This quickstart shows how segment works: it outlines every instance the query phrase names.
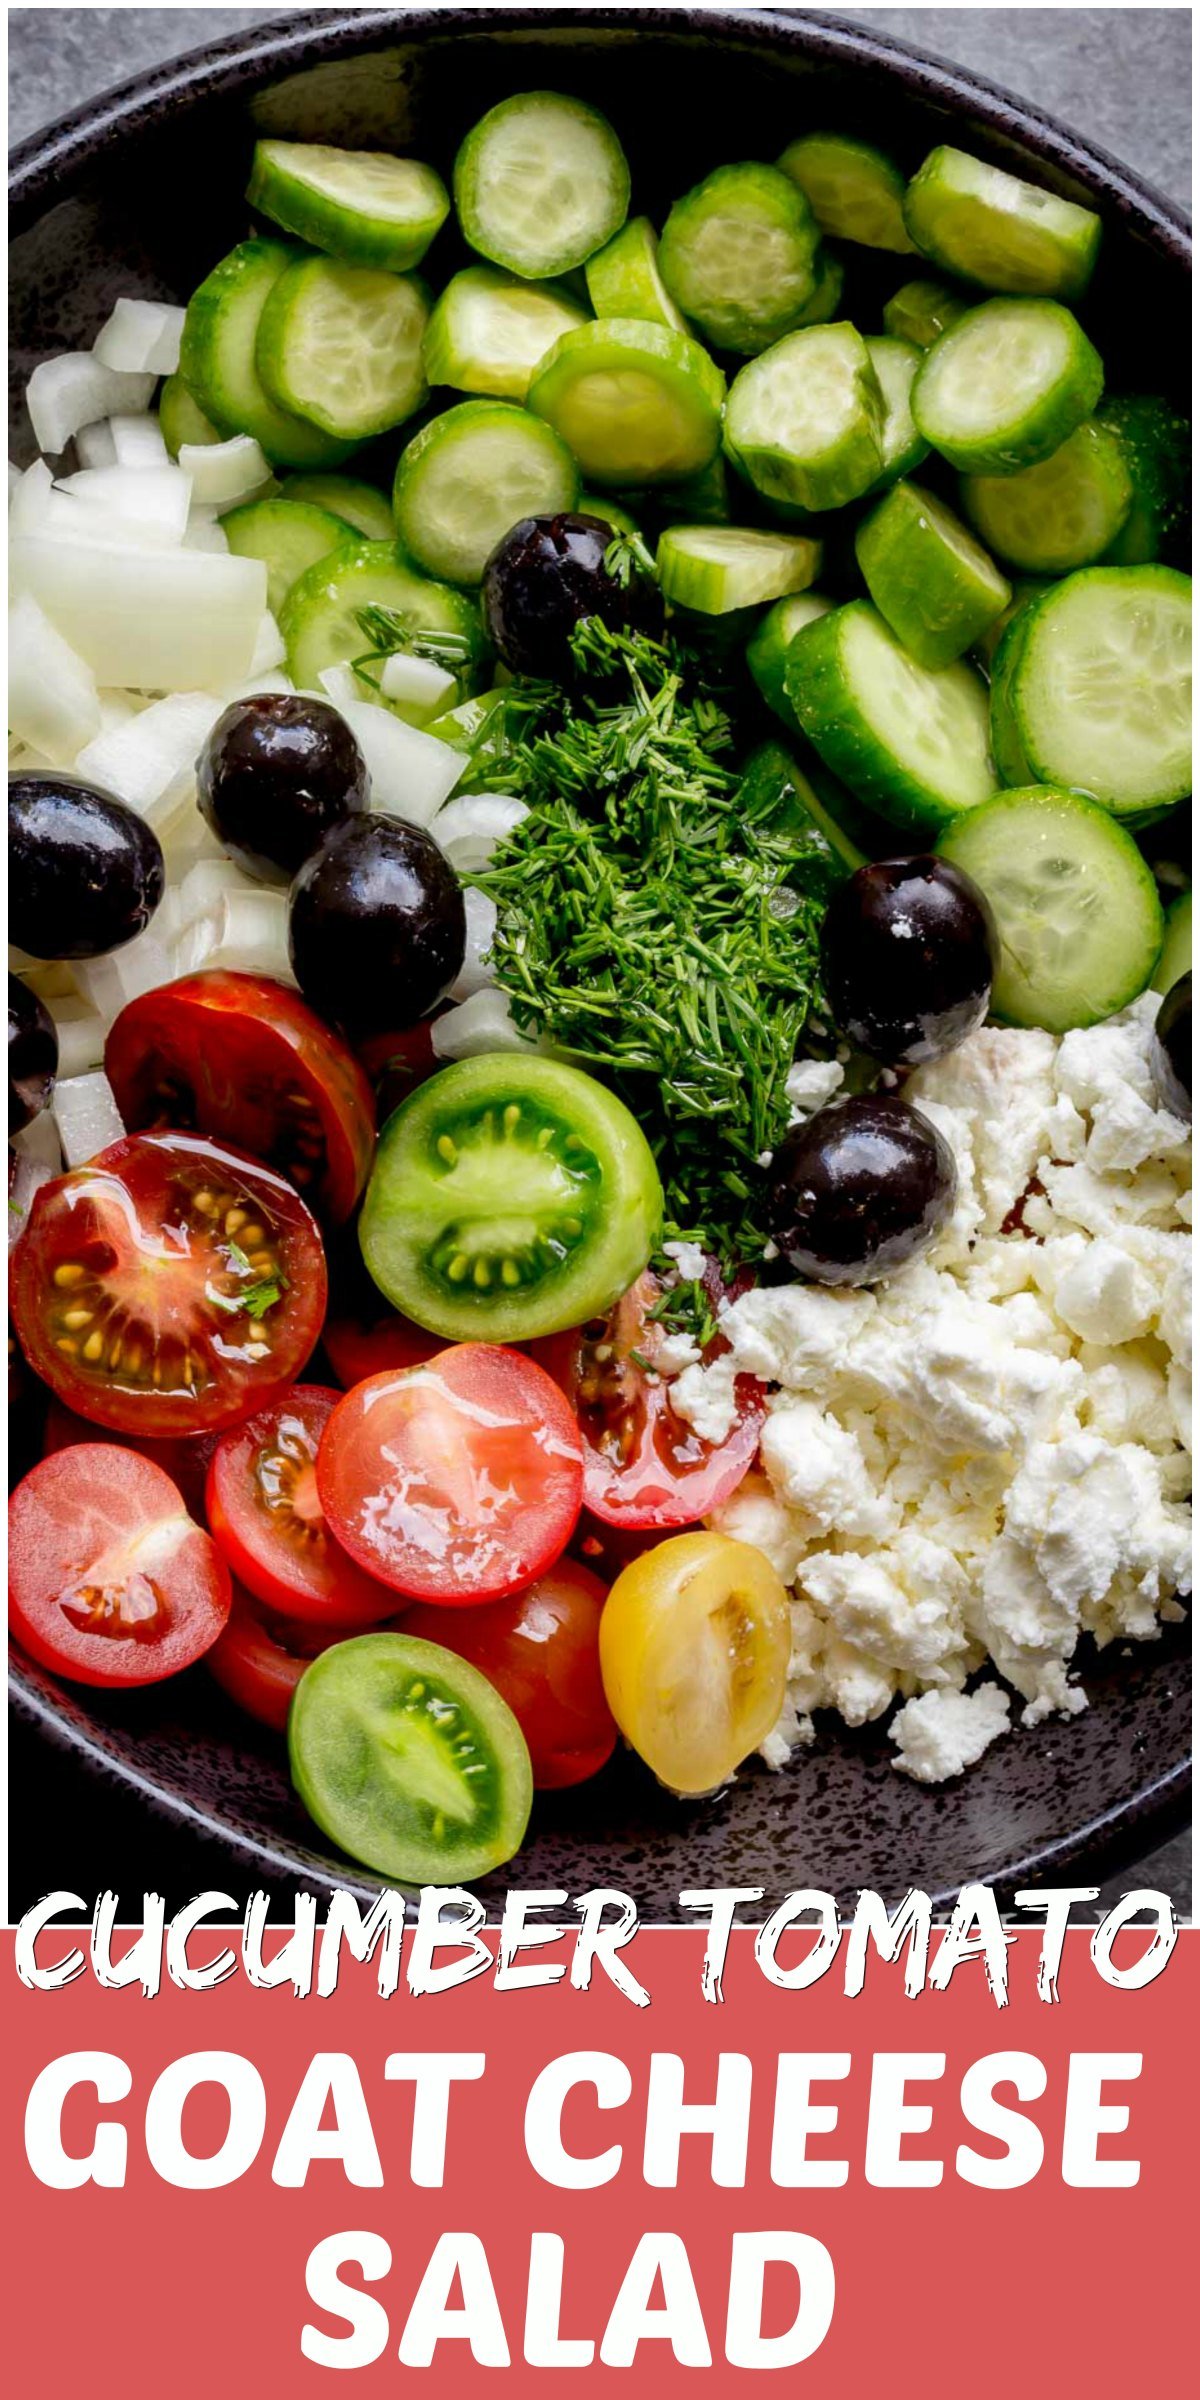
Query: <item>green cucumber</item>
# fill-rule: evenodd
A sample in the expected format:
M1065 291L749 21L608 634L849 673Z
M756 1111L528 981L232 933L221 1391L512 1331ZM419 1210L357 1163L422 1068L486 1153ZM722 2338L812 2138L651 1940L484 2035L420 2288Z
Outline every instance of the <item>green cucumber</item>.
M638 319L608 319L586 324L560 338L531 379L528 404L564 439L588 481L620 487L682 480L705 469L719 447L725 379L701 345L688 336Z
M487 648L477 607L463 592L421 576L401 558L394 543L362 542L337 552L308 569L293 586L284 605L279 627L287 646L289 676L300 690L319 690L322 669L360 657L374 647L359 622L359 611L376 606L393 611L413 634L449 636L462 661L453 663L461 682L478 669Z
M961 488L962 504L973 525L995 553L1009 564L1033 574L1056 576L1103 559L1117 538L1132 506L1133 487L1119 439L1094 417L1082 423L1048 459L1007 476L965 476Z
M837 253L822 242L816 255L816 280L810 299L797 314L793 329L798 330L806 326L829 323L837 316L845 280L845 266Z
M266 238L244 241L212 270L188 303L181 345L180 374L202 410L223 435L246 433L256 438L271 464L302 468L332 465L343 459L353 445L277 407L264 388L255 363L259 325L273 289L300 255L292 246Z
M794 843L797 862L819 863L826 867L830 891L865 862L868 854L854 842L789 750L777 740L766 741L752 752L745 763L735 800L741 822L765 824L772 832L783 829Z
M338 517L348 526L370 541L391 541L394 537L394 521L389 500L373 486L355 478L314 473L290 475L285 479L280 496L288 501L307 502Z
M633 515L608 495L580 492L574 507L577 514L597 517L612 528L614 533L632 537L640 537L641 529Z
M1164 994L1192 968L1192 893L1189 889L1178 894L1166 911L1165 934L1161 954L1153 979L1153 988Z
M817 290L824 262L818 225L806 198L789 176L778 169L753 162L720 166L673 205L665 224L658 253L661 276L672 299L716 347L755 356L797 326Z
M964 312L969 302L945 285L930 279L914 279L902 285L884 306L882 314L885 332L891 336L909 341L922 351L928 349Z
M929 445L917 429L912 412L912 389L923 357L917 345L895 336L866 336L864 341L884 399L884 417L881 436L883 467L880 482L886 484L912 472L928 455Z
M354 264L405 273L419 264L449 213L449 198L441 179L428 165L380 152L346 150L323 145L268 139L257 141L247 195L252 206L313 247Z
M419 279L318 257L300 259L276 282L262 314L256 345L256 365L265 389L275 403L341 439L359 443L400 424L421 406L427 393L422 360L422 343L429 313L429 296Z
M1163 914L1152 875L1131 836L1102 809L1079 795L1055 788L1036 786L999 792L941 836L937 850L975 880L991 904L1001 940L1001 963L992 988L992 1011L1008 1023L1061 1033L1100 1022L1128 1004L1152 978L1163 942Z
M996 788L988 750L988 698L982 679L964 661L931 671L908 656L875 608L858 600L830 611L800 630L790 645L785 686L804 732L828 766L862 802L909 836L927 837L977 805Z
M1071 312L1052 300L994 299L966 312L925 355L912 391L913 414L922 434L950 463L969 473L1007 475L1048 458L1095 409L1103 388L1103 362Z
M805 537L733 527L696 524L667 527L659 539L656 564L661 589L668 602L709 615L725 615L737 609L758 605L807 588L820 568L821 545Z
M725 417L725 447L733 463L764 496L815 512L839 507L868 491L882 473L885 406L878 378L863 337L848 322L804 329L791 335L740 370L730 390Z
M579 475L571 453L550 426L528 410L510 402L478 399L459 403L422 428L403 451L396 470L393 503L398 537L408 555L431 576L466 585L478 585L495 544L522 518L573 509L579 489Z
M1016 719L1013 696L1015 674L1029 621L1031 604L1014 610L993 654L991 665L989 706L991 754L1002 785L1011 788L1027 785L1033 780L1033 773L1023 748Z
M1097 413L1099 422L1118 439L1132 486L1132 506L1103 563L1133 565L1165 560L1182 566L1188 564L1191 463L1190 423L1163 399L1152 395L1106 397Z
M915 246L942 269L993 291L1058 298L1078 298L1091 279L1101 238L1099 215L950 146L933 149L908 187L904 205L905 222Z
M684 318L665 287L659 267L657 237L649 217L631 218L587 263L584 270L589 298L596 318L634 318L656 323L683 333L687 330Z
M164 380L159 397L159 421L164 440L171 457L176 459L183 444L212 446L220 443L224 437L203 411L177 372Z
M232 553L264 560L268 570L267 606L278 619L290 589L311 566L354 539L346 522L317 505L291 499L286 495L251 502L226 512L221 523Z
M692 476L663 487L655 494L648 494L647 498L682 519L702 524L728 524L733 520L729 474L724 456L719 448L705 467Z
M1036 779L1086 793L1129 823L1147 823L1187 796L1191 789L1191 581L1168 566L1086 568L1062 581L1030 608L1012 679L1012 704L1018 736Z
M816 132L794 141L782 154L777 164L804 192L822 232L871 248L908 254L915 247L904 222L905 179L891 160L871 144L842 134Z
M424 359L428 382L482 396L525 402L532 374L560 336L587 321L586 313L561 284L528 282L499 268L482 263L464 269L451 278L434 307L425 336Z
M764 615L747 644L746 661L752 678L764 700L794 735L803 733L785 686L787 655L794 636L804 626L827 613L835 603L810 589L779 599Z
M1050 580L1042 578L1017 578L1013 580L1011 597L1006 607L984 631L974 646L979 661L989 673L993 673L1002 640L1010 624L1027 602L1038 597L1051 588Z
M615 132L602 114L582 101L552 92L534 90L500 101L477 123L459 148L453 171L454 198L464 239L483 257L528 279L556 277L581 266L622 226L628 210L630 171Z
M972 647L1010 601L1011 588L982 547L943 503L913 483L901 480L857 527L855 553L872 601L910 655L927 668L945 667Z

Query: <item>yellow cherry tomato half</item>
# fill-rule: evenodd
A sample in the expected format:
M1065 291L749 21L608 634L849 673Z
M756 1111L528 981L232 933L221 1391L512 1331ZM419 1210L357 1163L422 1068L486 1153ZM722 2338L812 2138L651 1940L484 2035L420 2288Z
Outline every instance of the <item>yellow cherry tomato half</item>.
M600 1659L606 1698L621 1732L662 1783L683 1795L700 1796L720 1786L771 1731L783 1705L792 1642L787 1588L758 1549L717 1532L698 1531L664 1541L631 1562L612 1585L600 1622Z

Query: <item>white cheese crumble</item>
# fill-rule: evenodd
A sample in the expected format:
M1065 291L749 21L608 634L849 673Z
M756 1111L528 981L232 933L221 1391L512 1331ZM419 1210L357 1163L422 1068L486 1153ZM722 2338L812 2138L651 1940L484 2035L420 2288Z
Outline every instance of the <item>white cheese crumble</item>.
M933 1783L955 1777L982 1757L991 1743L1009 1730L1009 1699L999 1685L987 1681L970 1694L934 1689L907 1701L897 1712L889 1732L900 1753L894 1765L920 1782Z

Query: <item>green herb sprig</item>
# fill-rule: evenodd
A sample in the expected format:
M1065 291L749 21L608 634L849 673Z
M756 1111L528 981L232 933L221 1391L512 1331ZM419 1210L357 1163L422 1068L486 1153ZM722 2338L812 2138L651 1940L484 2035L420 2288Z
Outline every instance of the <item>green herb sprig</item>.
M373 690L378 690L382 666L389 657L402 654L431 662L451 673L458 673L470 659L471 646L465 635L420 628L400 610L381 604L372 604L355 612L356 621L368 647L349 662L356 676Z

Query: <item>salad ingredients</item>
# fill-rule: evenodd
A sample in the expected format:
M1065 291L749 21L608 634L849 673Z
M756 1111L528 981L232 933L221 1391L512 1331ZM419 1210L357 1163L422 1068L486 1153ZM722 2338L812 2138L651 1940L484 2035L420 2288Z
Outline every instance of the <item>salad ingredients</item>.
M1091 279L1101 239L1100 216L956 148L941 145L931 151L907 189L904 204L905 223L914 245L937 265L972 282L1007 293L1034 293L1063 298L1079 297Z
M95 1444L98 1439L134 1450L163 1470L178 1487L190 1515L199 1522L203 1520L205 1481L218 1435L208 1434L159 1440L125 1434L106 1428L101 1436L96 1425L79 1416L51 1394L47 1406L42 1444L43 1457L79 1444Z
M569 1405L543 1369L515 1351L469 1342L441 1352L425 1365L373 1377L342 1397L330 1418L318 1450L317 1477L321 1503L336 1539L367 1573L411 1597L457 1608L504 1597L535 1579L563 1554L579 1515L582 1481L582 1444Z
M932 279L918 278L903 284L884 305L882 316L886 332L926 350L961 316L970 303L967 297Z
M715 616L775 599L808 584L820 570L821 546L807 538L738 527L699 525L669 526L660 537L656 565L663 596L675 606Z
M962 485L962 503L975 528L999 558L1028 574L1054 576L1092 564L1110 552L1130 514L1134 490L1120 439L1099 418L1088 418L1045 460L1011 475L968 475Z
M8 1000L8 1130L10 1138L31 1123L49 1105L59 1064L59 1045L53 1017L39 996L29 986L10 973Z
M971 877L942 858L928 857L874 861L859 868L831 899L822 934L822 961L828 1002L840 1030L855 1048L893 1065L915 1065L946 1054L982 1023L989 1009L1000 954L998 933L990 904Z
M326 145L267 139L256 143L247 197L251 206L318 249L365 266L404 272L418 264L449 213L449 198L439 176L426 165L388 153L341 149Z
M884 402L881 387L864 339L849 322L803 329L778 342L739 372L730 390L724 420L724 446L731 461L767 499L810 511L834 510L861 496L876 483L883 469Z
M628 210L630 173L614 129L599 112L576 98L538 90L514 95L488 110L463 141L453 166L454 203L466 242L483 257L529 280L563 275L583 265L621 226Z
M804 192L822 233L872 248L905 254L914 248L903 217L904 180L892 161L873 145L842 133L814 132L794 140L782 154L778 165Z
M769 1212L772 1237L793 1271L821 1285L858 1285L876 1282L929 1249L954 1208L956 1193L955 1157L935 1124L900 1097L883 1092L841 1098L794 1126L774 1151L770 1172Z
M791 1641L790 1616L785 1585L759 1549L711 1531L677 1536L629 1563L613 1583L600 1624L600 1656L606 1696L620 1730L661 1781L683 1795L702 1796L724 1783L774 1726L784 1701Z
M628 220L621 230L586 262L584 271L589 299L596 318L643 318L681 332L687 330L684 318L666 288L659 266L657 237L649 218L641 217Z
M289 244L258 237L241 243L211 271L189 301L181 346L180 373L207 418L225 435L252 434L270 464L301 468L334 465L351 445L275 403L265 389L257 364L257 343L264 312L275 287L300 255Z
M272 288L258 328L254 360L270 400L340 440L360 442L400 425L420 408L427 395L421 349L429 312L429 295L417 278L323 258L300 257Z
M1098 412L1099 422L1117 438L1133 489L1132 505L1109 555L1109 563L1132 565L1164 560L1177 565L1187 564L1191 482L1191 424L1160 395L1123 394L1105 398Z
M471 675L484 648L478 609L466 594L424 577L402 559L393 537L351 544L319 561L293 583L283 607L280 629L286 643L289 673L297 687L312 690L328 667L405 647L450 665L456 674ZM383 634L382 648L369 637L372 626Z
M726 380L705 349L689 335L645 320L614 318L592 321L562 336L534 371L528 391L529 406L556 429L588 482L621 487L677 482L704 470L719 449Z
M802 728L825 762L859 798L904 833L921 839L974 808L996 788L989 748L988 690L978 673L962 659L937 670L918 664L871 605L859 599L829 612L800 630L790 646L785 673L786 692Z
M220 526L230 550L237 555L260 559L268 569L267 606L278 619L290 589L308 569L350 540L348 525L323 506L290 497L274 495L249 501L223 515Z
M532 373L560 335L587 321L586 313L564 285L530 282L492 266L481 264L464 268L451 277L432 311L424 341L424 368L431 384L518 402L525 401Z
M428 1606L407 1610L402 1624L405 1637L439 1643L475 1665L510 1707L528 1744L535 1790L561 1789L589 1779L605 1764L616 1744L617 1730L605 1697L599 1662L599 1628L607 1591L596 1575L572 1559L564 1558L525 1589L505 1599L454 1613Z
M1177 1117L1191 1123L1192 1041L1191 975L1190 970L1168 990L1155 1019L1151 1061L1157 1088L1164 1106Z
M284 1621L263 1611L235 1586L229 1619L205 1660L209 1674L239 1709L278 1734L285 1734L294 1692L311 1659L347 1636L342 1625L325 1629L310 1623Z
M926 353L911 393L913 412L920 433L952 464L970 473L1005 474L1045 461L1093 411L1103 391L1103 363L1072 313L1053 300L995 299L967 311Z
M947 507L916 485L900 479L860 525L855 537L856 557L872 601L911 657L927 669L945 668L976 644L1010 600L1011 587L988 555Z
M35 959L89 959L117 949L145 930L160 905L165 887L163 852L155 833L133 809L77 777L59 772L9 775L9 918L11 939Z
M594 514L566 513L555 516L522 518L500 539L484 566L482 597L485 626L500 658L515 674L573 681L576 669L570 642L584 619L596 618L611 630L661 635L663 615L660 597L647 571L648 553L639 558L636 545L615 553L612 526ZM626 562L623 574L613 573L609 560Z
M1152 982L1152 988L1165 995L1184 974L1190 971L1192 962L1192 896L1190 889L1177 895L1168 908L1166 915L1166 931L1161 954Z
M465 917L459 880L432 836L394 816L353 816L327 836L297 874L290 897L289 950L294 973L304 995L320 1013L361 1033L414 1023L438 1001L461 967L465 943Z
M332 830L369 806L370 783L363 755L343 716L326 702L306 696L264 692L232 703L217 720L196 764L200 812L226 850L246 872L268 883L287 883Z
M387 542L394 536L394 526L389 502L375 486L360 479L335 473L290 473L281 484L281 497L290 504L314 506L328 513L353 532L372 542Z
M478 399L461 402L426 424L403 449L396 473L393 498L397 535L406 554L429 575L467 586L479 585L492 552L519 520L572 508L579 492L579 470L568 448L540 417L505 400Z
M262 1604L283 1618L324 1628L359 1629L395 1614L395 1593L366 1574L341 1550L326 1523L318 1491L315 1464L320 1440L342 1394L319 1386L297 1384L265 1409L223 1436L215 1448L207 1479L206 1512L211 1532L237 1581Z
M673 205L664 226L659 256L661 275L672 300L717 348L747 355L758 354L805 321L804 312L814 295L823 263L818 222L798 180L778 168L755 163L721 165Z
M1021 613L1011 668L1010 701L1017 735L1035 779L1084 792L1136 825L1181 800L1191 787L1191 579L1167 566L1091 568L1066 578Z

